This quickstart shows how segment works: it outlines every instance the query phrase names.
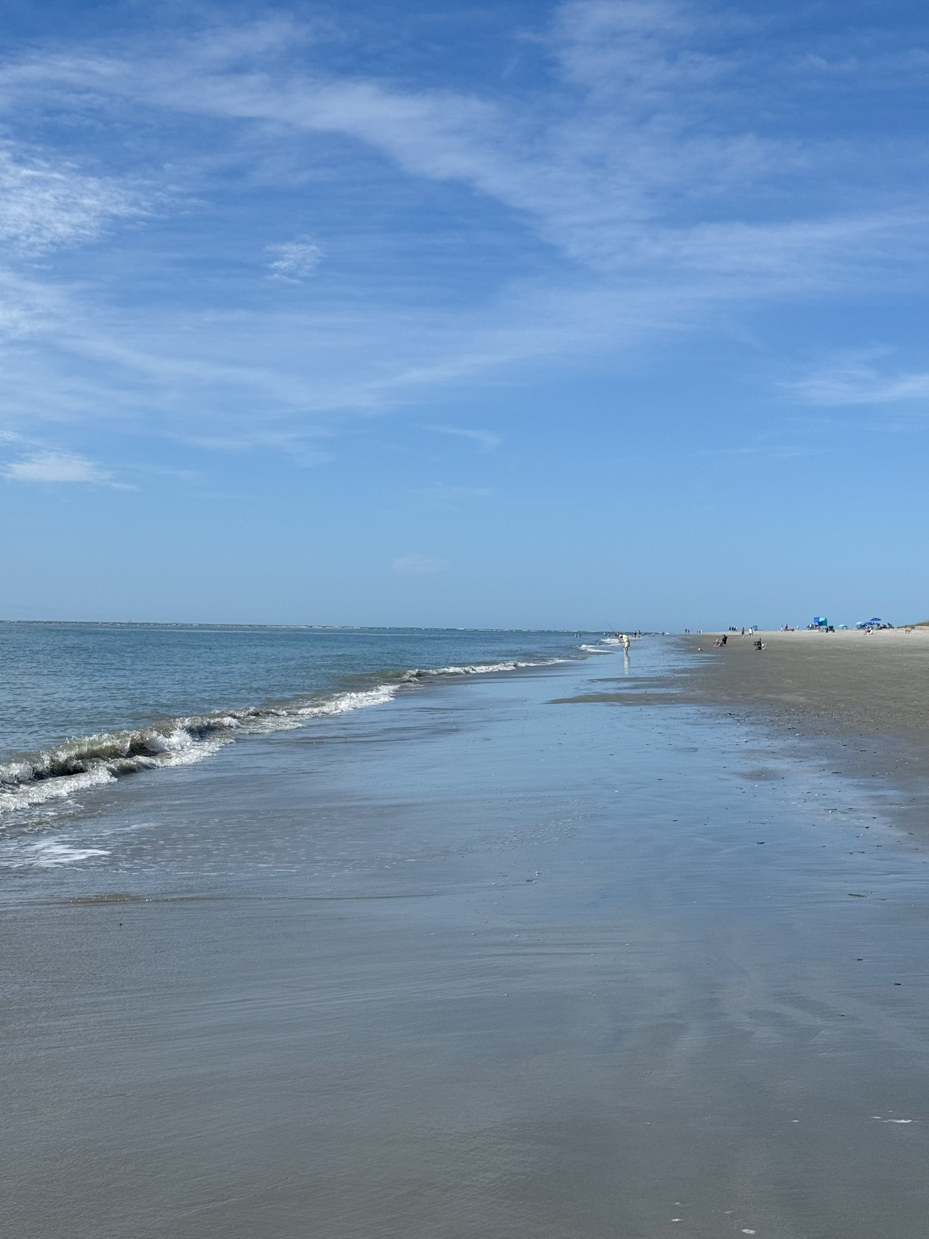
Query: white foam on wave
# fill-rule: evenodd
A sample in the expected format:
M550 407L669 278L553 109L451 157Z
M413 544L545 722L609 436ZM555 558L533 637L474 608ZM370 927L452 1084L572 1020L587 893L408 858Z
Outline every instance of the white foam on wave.
M457 665L431 669L413 669L404 674L404 682L412 682L432 677L483 674L493 672L502 672L525 668L547 666L569 661L561 658L552 658L533 661L510 660L505 662L480 664Z
M93 858L106 856L110 854L106 849L76 846L57 839L52 839L23 846L10 857L2 860L2 867L14 869L31 868L55 868Z
M104 733L73 739L28 758L0 765L0 814L70 798L76 793L113 782L120 776L148 769L193 763L211 755L235 737L232 733L233 721L220 719L211 725L209 733L198 736L197 731L202 729L202 720L174 720L164 728L151 727L129 732Z
M578 648L583 652L595 654L611 654L616 652L616 648L605 648L601 645L597 645L581 644ZM619 645L618 641L611 644L611 646Z
M351 714L351 710L364 710L370 705L384 705L396 697L396 684L382 684L376 689L366 689L357 693L339 693L326 701L296 707L290 710L282 710L271 719L258 721L247 727L245 731L285 731L295 727L302 727L308 719L324 719L329 716L339 714Z

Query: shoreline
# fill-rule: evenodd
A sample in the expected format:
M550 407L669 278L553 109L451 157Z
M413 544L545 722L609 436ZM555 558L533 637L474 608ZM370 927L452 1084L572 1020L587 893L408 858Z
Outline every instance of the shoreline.
M623 655L426 687L374 709L248 739L239 751L128 783L51 844L82 851L66 868L20 870L2 909L4 972L17 999L1 1012L0 1069L9 1083L9 1123L0 1140L8 1188L0 1211L17 1237L177 1239L380 1235L387 1239L552 1239L739 1235L917 1239L925 1216L929 1075L924 1052L929 1006L923 971L925 863L861 794L715 706L674 643L644 644ZM639 708L591 708L604 699Z
M248 736L300 728L313 718L349 713L391 701L398 695L419 690L431 684L457 685L472 677L519 674L570 661L586 661L590 654L573 657L567 652L556 656L527 655L445 665L374 669L340 676L330 684L288 696L266 697L260 704L226 705L173 715L151 712L148 718L87 732L73 732L51 739L32 749L0 749L0 839L11 830L32 828L31 811L42 811L50 803L63 805L64 816L74 796L136 774L208 760L224 746Z

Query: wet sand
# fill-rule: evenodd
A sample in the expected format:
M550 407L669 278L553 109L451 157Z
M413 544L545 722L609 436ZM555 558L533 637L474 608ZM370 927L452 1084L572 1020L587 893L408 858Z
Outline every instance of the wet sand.
M786 723L817 732L892 735L907 739L917 750L929 754L929 628L916 628L907 633L903 630L819 632L803 631L758 633L766 648L756 652L752 638L730 633L725 647L714 648L715 633L685 638L690 649L711 655L689 676L699 697L739 705L759 704L780 714Z
M680 686L682 699L708 702L765 722L787 735L801 737L808 752L811 739L830 763L852 778L888 780L888 787L905 793L895 799L910 828L929 833L929 627L910 630L816 632L806 631L758 633L766 648L756 652L751 638L729 633L726 647L714 648L715 633L686 638L688 648L708 655Z
M417 1239L653 1239L754 1234L772 1239L923 1239L929 1198L929 989L926 982L926 855L859 783L803 758L708 687L717 666L677 667L674 645L639 644L627 670L620 654L529 674L422 691L356 717L230 746L211 762L133 781L89 802L69 844L98 854L61 869L22 869L4 881L0 1066L7 1096L0 1145L0 1221L18 1239L408 1238Z

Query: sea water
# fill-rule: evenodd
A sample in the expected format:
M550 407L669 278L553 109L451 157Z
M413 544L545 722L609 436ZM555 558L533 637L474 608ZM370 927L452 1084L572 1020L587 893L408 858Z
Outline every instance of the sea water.
M200 762L242 736L298 728L315 718L342 714L383 703L426 682L508 670L584 656L591 638L572 633L545 631L497 631L9 622L0 624L0 832L44 825L70 811L75 794L137 772Z

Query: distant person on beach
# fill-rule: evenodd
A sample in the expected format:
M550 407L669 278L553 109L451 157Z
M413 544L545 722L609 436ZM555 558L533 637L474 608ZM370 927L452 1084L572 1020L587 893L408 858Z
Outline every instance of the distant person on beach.
M630 642L628 635L626 633L622 633L620 639L623 646L624 652L628 653Z
M764 649L765 645L761 639L754 640L754 648L759 651Z

